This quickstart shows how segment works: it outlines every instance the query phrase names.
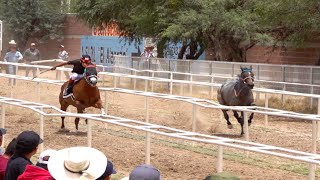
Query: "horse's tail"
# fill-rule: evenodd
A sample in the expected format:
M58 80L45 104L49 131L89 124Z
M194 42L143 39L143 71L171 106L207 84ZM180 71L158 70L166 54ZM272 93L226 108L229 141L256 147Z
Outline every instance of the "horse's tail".
M224 85L223 83L221 86L217 91L217 98L219 103L223 105L225 105L225 100L223 99L221 91Z

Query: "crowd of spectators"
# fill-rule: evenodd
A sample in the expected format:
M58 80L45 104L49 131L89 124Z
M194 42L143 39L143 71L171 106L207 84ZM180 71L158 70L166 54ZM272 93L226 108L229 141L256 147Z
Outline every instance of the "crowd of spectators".
M37 152L39 146L43 141L37 133L33 131L22 131L17 137L12 139L7 145L4 152L0 150L0 180L73 180L77 179L82 180L110 180L112 175L117 173L112 162L100 151L96 149L88 147L74 147L57 150L49 149L41 152L35 166L31 160ZM138 166L132 170L128 177L122 178L122 180L161 180L160 171L152 165L144 164ZM3 135L6 135L6 130L0 127L0 145L2 145Z

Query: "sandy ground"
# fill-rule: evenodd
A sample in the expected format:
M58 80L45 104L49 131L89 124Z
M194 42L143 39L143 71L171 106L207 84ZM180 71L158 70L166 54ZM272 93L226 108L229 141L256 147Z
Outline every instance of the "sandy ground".
M202 179L209 174L215 173L216 155L217 146L202 144L196 144L192 146L187 142L156 136L152 136L151 163L160 169L163 179L168 180L180 179L187 180ZM118 171L117 177L126 176L135 166L144 163L144 133L129 129L110 125L106 128L100 123L94 123L93 140L93 147L103 151L114 163ZM259 154L251 153L248 159L243 151L225 148L224 169L238 175L243 179L306 179L307 165L298 162L265 156ZM304 151L311 152L311 123L282 118L270 117L269 126L264 126L264 116L256 115L250 128L250 141ZM185 130L191 130L191 121L192 105L175 101L150 98L150 122ZM80 134L76 134L73 119L67 119L66 127L70 129L70 133L59 133L60 118L45 118L45 149L51 148L58 149L73 146L86 146L86 127L84 121L80 120ZM197 132L239 139L240 126L233 117L232 122L235 128L231 130L227 129L226 121L220 118L220 111L199 108L197 115ZM108 114L144 121L144 97L115 93L108 93ZM38 115L27 109L13 107L6 110L6 127L8 131L6 142L24 130L33 130L39 132ZM7 79L0 78L0 81L3 85L0 91L0 96L9 96L12 89L14 98L32 101L37 101L35 82L18 81L17 87L12 88L7 86ZM60 86L41 84L41 102L59 107L58 98ZM89 108L86 112L98 114L98 110ZM54 77L53 73L41 77Z

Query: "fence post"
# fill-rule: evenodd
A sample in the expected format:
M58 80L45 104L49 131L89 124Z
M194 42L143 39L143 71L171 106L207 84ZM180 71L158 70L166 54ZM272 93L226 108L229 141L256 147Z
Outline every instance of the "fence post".
M218 146L218 150L217 161L217 168L216 166L217 173L219 173L223 172L223 146Z
M248 118L248 112L244 111L243 114L244 126L245 140L248 141L249 141L249 133ZM249 151L246 151L246 156L249 157Z
M267 93L265 93L265 108L268 108L269 104L268 106L269 102L268 104L269 100L269 94ZM263 115L265 116L265 126L268 126L268 115L267 114Z
M234 64L232 64L232 72L231 77L233 78L235 73L234 70Z
M104 99L105 103L104 108L106 115L108 114L108 106L107 95L107 91L104 91Z
M261 85L261 84L259 80L260 80L260 67L258 64L257 69L257 81L258 79L257 83L257 87L260 88L262 87L260 87ZM259 102L260 100L260 92L256 92L256 101Z
M44 140L44 115L42 114L40 114L40 119L39 123L40 129L40 138ZM40 144L40 153L43 152L44 148L44 142ZM43 111L43 108L40 108L40 111Z
M102 85L104 88L105 84L105 78L104 74L100 74L102 75ZM105 72L105 68L104 65L102 71Z
M114 83L113 84L115 89L117 86L117 77L115 76L113 76Z
M134 82L134 90L136 90L136 77L137 73L138 72L134 71L134 77L135 75L134 80L133 84Z
M172 96L173 92L173 72L170 72L170 93Z
M19 66L14 66L16 67L15 70L15 74L18 75L18 70ZM14 86L17 86L17 79L14 79Z
M320 121L317 121L317 124L318 128L317 126L318 131L317 135L318 141L320 138L320 130L319 132L320 128ZM318 98L318 104L317 109L318 107L317 114L320 115L320 98Z
M146 78L145 83L145 92L149 91L148 90L148 80Z
M213 71L213 64L211 61L210 66L210 77L211 75L210 83L213 83L214 82ZM210 96L210 99L213 99L213 87L214 86L210 85L210 94L209 92Z
M317 133L319 133L317 126L317 121L313 120L312 123L312 153L316 154L317 152ZM309 180L313 180L315 179L316 165L312 164L309 164L309 173L308 178ZM319 125L319 120L318 123Z
M189 85L189 92L192 97L193 91L193 84L192 83L193 79L193 75L191 73L190 77L190 81L191 83Z
M282 69L282 82L286 83L285 82L285 67L283 64ZM283 93L281 96L282 102L283 106L285 102L285 101ZM285 83L283 86L283 91L287 90L286 89Z
M88 119L87 122L87 145L88 147L92 147L92 130L91 126L92 120Z
M145 162L146 164L150 164L150 150L151 136L150 132L146 132L145 150ZM145 122L148 123L149 123L149 102L148 102L149 100L147 95L145 98L145 108L146 112L145 117Z
M37 82L37 97L38 103L41 103L41 87L40 82Z
M196 132L196 119L197 109L197 105L195 104L191 105L193 106L192 111L192 132Z
M313 67L311 67L310 70L310 83L311 85L310 94L314 94L313 78ZM310 97L310 108L314 107L313 106L313 101L314 101L313 97Z
M1 128L5 128L5 105L3 102L1 105ZM2 146L0 147L4 147L5 143L5 136L4 134L2 141Z
M154 80L152 80L151 83L151 92L154 92ZM154 78L154 72L152 72L152 78Z

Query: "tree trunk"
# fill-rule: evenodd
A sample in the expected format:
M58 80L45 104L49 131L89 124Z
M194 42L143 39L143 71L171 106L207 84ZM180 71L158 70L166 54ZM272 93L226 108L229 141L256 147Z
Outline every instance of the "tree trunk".
M164 58L164 51L166 47L166 45L167 39L163 38L157 43L157 54L158 58Z

